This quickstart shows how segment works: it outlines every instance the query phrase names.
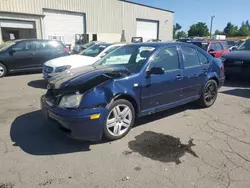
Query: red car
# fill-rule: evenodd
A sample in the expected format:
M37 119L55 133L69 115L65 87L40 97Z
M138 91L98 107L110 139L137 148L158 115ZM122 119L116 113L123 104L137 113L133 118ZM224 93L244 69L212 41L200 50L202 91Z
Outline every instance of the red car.
M187 41L194 44L198 46L206 51L212 55L212 56L216 58L220 58L223 54L226 54L230 52L230 50L228 46L226 41L210 40L194 40L190 41Z

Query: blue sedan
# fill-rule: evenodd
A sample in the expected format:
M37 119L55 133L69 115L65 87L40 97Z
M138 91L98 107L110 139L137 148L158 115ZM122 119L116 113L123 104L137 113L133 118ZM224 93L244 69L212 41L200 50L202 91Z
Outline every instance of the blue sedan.
M73 138L87 140L96 141L104 137L110 140L120 139L128 133L133 126L136 118L155 113L194 101L198 101L202 107L209 107L213 105L216 100L218 94L218 90L224 83L225 78L223 65L220 59L216 59L200 48L194 45L185 43L138 43L126 45L114 51L102 59L92 66L73 69L67 72L62 73L49 80L48 89L46 95L41 98L42 108L45 118L57 121L64 132Z

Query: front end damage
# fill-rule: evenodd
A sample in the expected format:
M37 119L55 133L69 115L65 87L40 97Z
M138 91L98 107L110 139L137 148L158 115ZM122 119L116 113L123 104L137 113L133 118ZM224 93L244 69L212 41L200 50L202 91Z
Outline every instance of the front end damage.
M127 70L123 69L118 71L111 69L111 71L105 71L100 74L97 74L93 72L87 76L79 75L59 84L54 81L50 81L48 85L48 89L46 94L42 100L42 107L44 114L46 118L54 120L59 123L60 128L69 136L78 139L96 141L101 139L106 118L108 111L106 107L110 102L114 96L112 88L115 84L115 80L129 75L130 74ZM75 108L67 108L61 107L61 103L63 96L74 95L76 94L81 94L82 96L80 104Z

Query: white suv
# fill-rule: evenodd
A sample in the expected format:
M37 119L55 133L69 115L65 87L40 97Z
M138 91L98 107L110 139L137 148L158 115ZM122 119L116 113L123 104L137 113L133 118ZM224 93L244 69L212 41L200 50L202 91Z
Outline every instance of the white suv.
M52 77L56 74L70 69L94 64L96 62L100 59L107 55L107 54L120 47L124 45L125 44L119 43L115 44L107 43L103 43L101 44L97 44L89 48L88 48L79 54L75 55L72 55L65 57L56 58L46 62L43 67L43 75L44 79L48 79Z

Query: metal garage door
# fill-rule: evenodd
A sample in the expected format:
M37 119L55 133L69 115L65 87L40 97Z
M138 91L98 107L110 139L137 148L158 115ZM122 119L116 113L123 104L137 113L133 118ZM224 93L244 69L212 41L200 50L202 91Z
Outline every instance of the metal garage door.
M149 21L141 20L137 20L137 37L143 37L143 41L146 42L147 40L154 39L158 39L158 22L156 21Z
M84 14L68 12L59 11L51 10L46 10L45 12L44 10L45 19L44 17L45 33L45 38L50 39L57 37L55 38L61 38L62 40L65 44L70 44L74 45L75 39L75 34L83 34L84 32Z

